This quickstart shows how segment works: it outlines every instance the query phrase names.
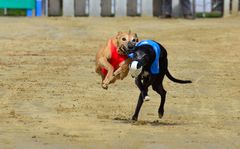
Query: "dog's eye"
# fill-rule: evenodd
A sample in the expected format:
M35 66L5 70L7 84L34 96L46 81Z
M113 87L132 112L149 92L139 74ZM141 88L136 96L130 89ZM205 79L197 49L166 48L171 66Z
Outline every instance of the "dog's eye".
M126 38L122 38L122 41L126 41Z
M136 39L133 39L132 42L138 42L138 41L137 37Z

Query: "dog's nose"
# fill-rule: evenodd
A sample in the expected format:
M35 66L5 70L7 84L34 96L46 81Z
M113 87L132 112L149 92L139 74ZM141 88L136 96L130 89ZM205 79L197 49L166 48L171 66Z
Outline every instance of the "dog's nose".
M132 49L134 46L134 44L130 42L127 43L129 44L127 44L129 49Z

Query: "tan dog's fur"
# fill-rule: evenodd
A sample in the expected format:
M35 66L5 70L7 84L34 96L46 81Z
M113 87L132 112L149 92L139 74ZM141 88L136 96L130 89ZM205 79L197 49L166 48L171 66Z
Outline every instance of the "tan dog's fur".
M129 42L134 45L135 45L138 40L137 34L133 33L132 34L130 30L129 33L123 32L117 32L119 33L115 36L109 39L105 47L99 49L99 50L96 55L96 72L101 75L102 79L102 87L105 89L107 89L109 84L112 83L113 83L118 79L124 79L127 75L129 71L129 66L128 66L131 61L131 59L127 58L126 60L119 64L119 67L115 72L113 67L109 62L109 61L111 58L111 42L117 47L117 51L120 55L124 55L126 51L127 49L128 51L128 46ZM106 77L103 75L101 69L104 68L108 71Z

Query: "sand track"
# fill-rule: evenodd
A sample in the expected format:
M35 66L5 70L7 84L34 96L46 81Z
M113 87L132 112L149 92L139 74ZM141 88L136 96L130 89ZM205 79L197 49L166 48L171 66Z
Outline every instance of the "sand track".
M28 148L41 149L75 149L84 148L93 149L120 148L146 149L173 148L240 148L239 140L240 136L240 54L239 50L240 38L240 18L212 19L201 19L193 21L179 19L167 20L152 18L89 18L1 18L0 41L0 148L7 149L24 149ZM162 43L168 49L169 68L173 75L179 78L194 80L192 85L178 85L165 78L164 85L168 92L165 110L165 116L160 120L157 115L157 111L159 103L159 96L150 89L151 101L143 105L138 122L132 123L130 119L134 111L138 93L133 80L129 77L110 86L107 92L100 87L100 78L94 71L94 57L99 46L105 44L106 40L120 30L127 31L131 29L137 33L141 39L153 39Z

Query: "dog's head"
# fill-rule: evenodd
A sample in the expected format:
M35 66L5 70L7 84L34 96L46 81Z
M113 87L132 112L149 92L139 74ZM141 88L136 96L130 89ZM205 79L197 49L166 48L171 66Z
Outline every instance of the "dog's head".
M135 45L139 40L136 33L132 33L130 30L128 33L124 32L118 32L117 37L116 35L117 46L117 50L119 54L124 55L128 54L132 47L133 48Z

